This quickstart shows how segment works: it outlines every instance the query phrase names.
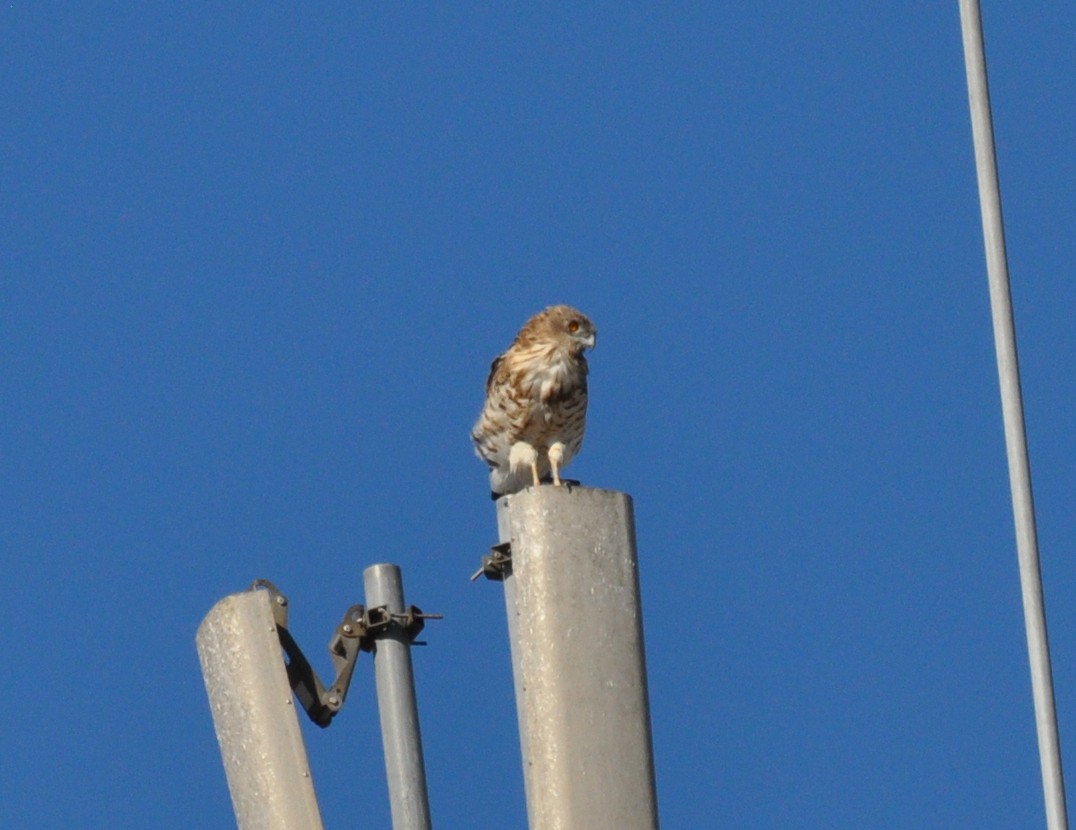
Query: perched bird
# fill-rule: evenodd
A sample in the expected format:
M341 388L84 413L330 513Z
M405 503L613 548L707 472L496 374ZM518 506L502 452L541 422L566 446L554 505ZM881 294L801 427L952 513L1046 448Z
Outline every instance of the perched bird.
M493 361L487 381L485 406L472 431L476 454L489 464L491 489L494 496L518 492L530 484L537 485L551 476L553 485L561 485L560 471L578 452L583 441L587 404L587 383L588 365L583 353L596 344L596 328L585 315L570 306L556 305L545 309L526 322L509 348Z

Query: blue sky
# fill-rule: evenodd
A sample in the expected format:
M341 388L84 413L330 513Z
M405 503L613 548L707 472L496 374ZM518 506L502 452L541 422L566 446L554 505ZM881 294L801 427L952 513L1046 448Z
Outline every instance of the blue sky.
M501 588L467 580L496 534L484 473L468 442L488 365L529 315L550 303L573 303L596 321L588 437L570 475L635 498L660 808L664 828L1002 828L1042 826L1043 816L956 3L583 5L387 4L141 7L12 3L0 10L0 549L5 633L2 802L11 827L226 827L233 819L192 638L200 620L218 598L269 577L290 597L292 629L323 675L331 665L322 647L346 607L362 599L362 568L383 560L402 565L408 600L443 615L414 659L435 826L498 830L526 825ZM1076 5L985 2L985 23L1063 751L1073 765L1076 706L1076 510L1076 326ZM388 825L371 667L362 663L346 708L329 730L304 729L326 826Z

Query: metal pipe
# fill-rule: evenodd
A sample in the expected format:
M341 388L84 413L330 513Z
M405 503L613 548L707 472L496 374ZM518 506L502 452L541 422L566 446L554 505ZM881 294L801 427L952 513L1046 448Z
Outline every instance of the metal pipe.
M960 0L961 22L992 313L1022 595L1048 830L1066 830L1068 825L1036 529L1009 278L980 9L978 0Z
M304 745L267 591L258 590L232 595L220 600L203 620L197 631L196 644L239 830L323 830Z
M511 543L511 568L504 580L530 830L585 828L589 830L656 830L658 822L632 504L628 494L577 487L543 486L500 498L497 503L500 541Z
M393 830L428 830L431 826L409 640L401 625L397 624L391 626L375 640L374 666ZM392 564L376 564L364 570L364 584L367 607L371 609L386 606L389 614L402 614L405 610L400 568Z

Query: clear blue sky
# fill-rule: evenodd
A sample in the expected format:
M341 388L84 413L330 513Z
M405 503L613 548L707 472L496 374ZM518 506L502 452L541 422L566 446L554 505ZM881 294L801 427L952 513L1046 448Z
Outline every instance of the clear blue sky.
M501 830L526 824L501 589L466 579L496 536L484 471L468 444L489 362L530 314L551 303L575 304L597 323L588 436L569 472L587 484L631 492L636 504L661 817L665 828L1021 828L1042 826L1043 816L956 4L952 2L598 4L268 4L258 7L7 3L0 11L0 527L4 641L1 803L8 827L226 828L233 818L193 642L197 625L216 600L265 576L291 597L293 631L326 675L325 641L345 608L362 599L361 569L382 560L403 566L408 600L444 615L415 659L432 808L437 827ZM997 1L984 9L1062 740L1069 767L1076 767L1076 432L1076 4ZM388 826L371 665L362 663L347 708L328 731L305 730L326 826Z

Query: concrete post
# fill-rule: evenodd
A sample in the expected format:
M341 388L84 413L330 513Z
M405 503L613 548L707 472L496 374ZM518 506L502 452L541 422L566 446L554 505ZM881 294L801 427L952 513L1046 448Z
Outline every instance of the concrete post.
M197 630L196 643L239 830L323 830L321 819L297 716L267 591L256 590L228 596L215 604Z
M542 486L498 499L497 510L500 540L511 544L511 569L504 581L530 830L656 830L658 823L632 504L625 493L577 487Z

